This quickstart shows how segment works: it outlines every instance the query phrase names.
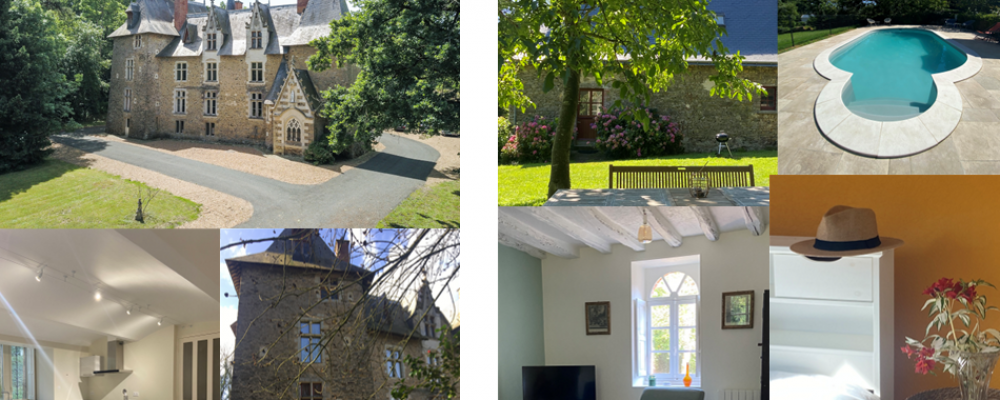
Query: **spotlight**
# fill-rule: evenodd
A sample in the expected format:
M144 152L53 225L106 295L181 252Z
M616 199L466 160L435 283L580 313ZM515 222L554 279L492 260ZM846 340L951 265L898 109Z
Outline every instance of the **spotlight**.
M95 292L94 297L97 302L98 300L98 302L102 300L102 296L100 288L99 288L95 290Z
M126 314L128 315L131 315L132 309L132 307L130 307L126 310Z
M163 318L161 318L158 322L157 324L158 326L162 326Z
M44 266L39 268L39 271L36 277L35 276L36 281L40 282L43 275L44 267Z

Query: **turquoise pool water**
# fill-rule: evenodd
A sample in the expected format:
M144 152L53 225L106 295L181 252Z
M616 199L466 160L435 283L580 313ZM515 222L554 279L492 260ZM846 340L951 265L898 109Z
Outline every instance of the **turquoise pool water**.
M831 63L838 68L853 73L851 80L843 92L843 101L852 112L865 118L881 121L897 121L914 117L930 108L937 96L937 90L931 75L959 67L968 59L966 54L935 34L924 30L908 29L889 29L875 31L836 51L830 57Z

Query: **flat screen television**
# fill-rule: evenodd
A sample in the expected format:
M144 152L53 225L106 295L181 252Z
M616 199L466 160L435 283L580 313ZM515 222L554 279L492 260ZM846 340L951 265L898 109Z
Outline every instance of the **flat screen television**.
M523 366L522 370L523 400L596 400L596 385L595 366Z

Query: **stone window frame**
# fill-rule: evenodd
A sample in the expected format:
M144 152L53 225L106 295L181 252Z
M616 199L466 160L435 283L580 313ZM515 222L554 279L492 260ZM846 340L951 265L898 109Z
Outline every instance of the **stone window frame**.
M218 115L218 91L214 90L209 90L204 92L204 108L203 110L204 116L217 117Z
M251 61L249 64L249 78L248 83L255 84L264 84L265 69L264 61ZM254 68L259 64L259 68ZM259 80L255 80L256 77ZM255 76L255 71L257 73Z
M436 330L442 327L437 317L437 314L432 311L428 311L421 322L421 332L426 336L437 339L437 334Z
M187 89L174 89L174 108L173 113L182 115L186 113L186 99Z
M141 36L142 35L138 34L134 36L134 44L133 42L134 49L140 49L142 46L142 41Z
M219 60L212 59L205 61L205 83L218 83L218 76L219 64L220 64ZM214 68L209 67L214 65Z
M123 111L126 112L130 112L132 100L132 92L131 88L126 87L124 90L124 107Z
M760 97L759 106L759 113L777 113L778 86L769 86L765 85L764 88L768 94L759 96Z
M186 82L188 77L188 63L185 61L179 61L175 63L175 82Z
M383 366L389 378L405 379L406 375L406 370L403 361L405 358L404 347L390 344L386 344L384 348Z
M134 58L129 58L125 60L126 77L126 81L132 81L134 77Z
M217 51L217 32L213 32L209 33L206 33L206 46L205 51Z
M330 293L330 288L340 286L341 281L339 279L327 276L326 278L318 277L318 286L319 284L318 297L318 301L330 301L339 302L341 299L341 292L336 292Z
M300 324L299 335L300 340L298 347L299 354L298 361L301 363L310 363L309 357L310 356L315 356L312 362L315 364L322 363L323 356L320 349L324 322L310 319L302 319L297 322ZM306 323L308 326L309 333L302 333L302 327ZM313 333L312 329L318 324L319 333ZM309 340L308 344L304 347L302 341L304 339ZM308 357L303 351L310 352Z
M205 136L215 136L215 122L206 122Z
M302 143L302 131L303 123L299 122L298 118L293 117L287 121L285 125L285 138L284 143L298 143L300 146ZM292 130L294 124L295 131ZM294 138L295 140L291 140Z
M251 49L262 49L262 42L263 44L262 35L262 31L260 29L251 31Z
M303 400L323 400L322 382L312 381L299 381L300 389L298 399ZM308 391L304 393L302 389L304 385L309 385ZM317 384L319 389L317 392Z
M249 118L256 119L263 119L263 108L264 98L263 93L255 92L251 93L249 105Z
M175 120L175 133L180 134L184 133L184 120Z

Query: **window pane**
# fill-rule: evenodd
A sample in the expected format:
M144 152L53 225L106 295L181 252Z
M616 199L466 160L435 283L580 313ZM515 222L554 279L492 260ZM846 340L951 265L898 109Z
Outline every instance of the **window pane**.
M300 396L301 398L305 398L309 396L311 392L310 389L310 384L308 383L301 383L300 386Z
M697 326L696 309L696 304L679 304L678 320L679 326Z
M653 350L670 350L670 331L667 329L653 329Z
M670 357L669 353L653 353L652 371L653 374L663 374L670 373Z
M651 322L653 327L665 327L670 326L670 305L664 305L660 306L651 306L652 321Z
M580 93L580 98L579 102L581 103L585 103L589 101L589 91L583 90L581 90Z
M395 364L395 369L396 377L402 377L401 370L401 363L397 362Z
M387 369L387 373L390 377L393 376L392 363L391 361L387 361L386 364Z
M593 103L592 106L591 111L591 115L600 115L601 113L601 107L602 107L600 103Z
M309 361L309 338L300 338L300 347L301 351L300 358L303 362Z
M690 328L688 329L680 329L678 333L679 337L679 344L680 350L696 350L696 328Z
M665 277L666 282L668 287L671 292L676 292L678 289L681 282L685 276L682 272L675 272L667 275Z
M652 298L665 297L670 297L670 292L662 278L657 280L650 297Z
M690 276L689 276L684 279L679 292L680 296L698 295L698 288L696 284Z
M316 397L320 397L322 393L322 383L315 383L311 386L313 386L313 395Z
M690 376L696 376L697 369L696 360L697 356L696 353L679 353L679 364L681 373L686 373L689 364L690 370Z
M315 335L319 335L320 333L320 324L318 323L314 323L316 324L312 324L312 331L311 333Z
M309 324L307 323L300 323L300 333L304 334L308 334L309 332Z

